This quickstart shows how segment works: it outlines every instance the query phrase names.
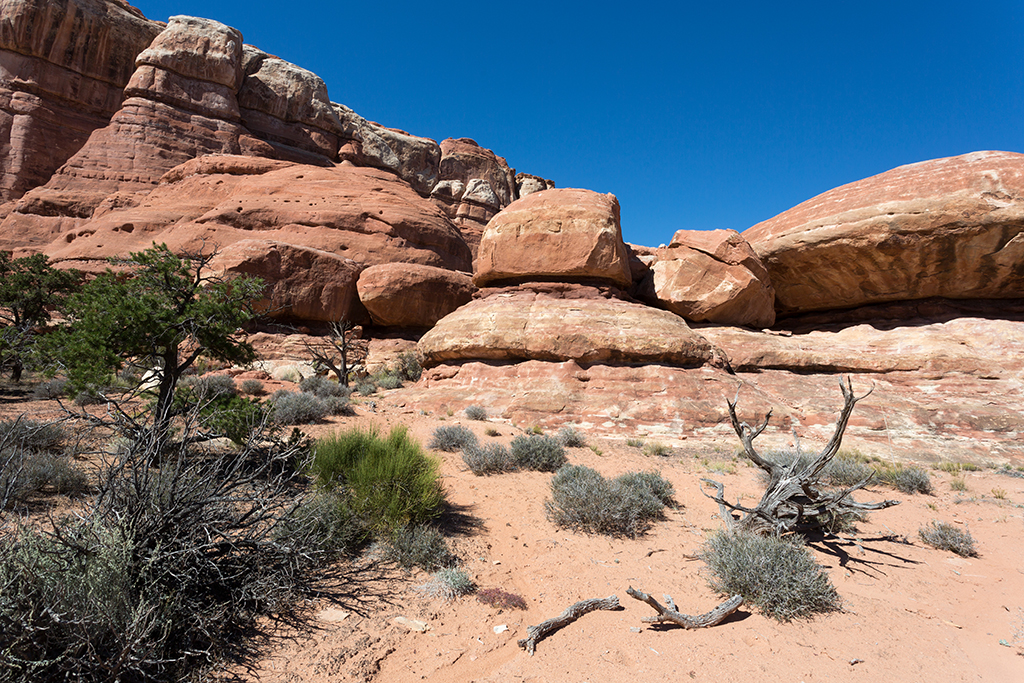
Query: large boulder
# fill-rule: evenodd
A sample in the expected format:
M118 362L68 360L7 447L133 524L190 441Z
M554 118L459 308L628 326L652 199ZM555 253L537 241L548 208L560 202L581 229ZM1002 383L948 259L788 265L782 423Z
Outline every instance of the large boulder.
M428 328L453 311L471 301L475 288L468 274L430 266L399 263L388 263L369 267L360 274L357 284L359 298L375 324L390 327L417 328Z
M121 105L124 88L135 69L135 58L164 27L145 18L135 7L117 0L1 0L0 5L0 203L21 197L25 192L46 182L63 163L80 149L93 131L104 126Z
M853 307L878 302L941 297L955 299L978 298L1020 298L1024 293L1024 154L986 151L903 166L829 191L753 227L743 234L764 262L775 290L777 311L784 314Z
M506 281L551 280L564 282L577 281L602 281L628 288L632 280L628 255L621 233L618 202L614 195L602 194L587 190L563 188L536 192L514 202L490 221L480 243L474 279L478 287Z
M363 266L393 262L412 263L466 271L471 269L471 253L458 231L444 214L393 174L374 169L343 166L328 168L240 156L208 156L190 161L166 174L163 182L136 207L112 210L64 233L43 250L54 259L74 262L77 267L148 247L152 242L165 243L177 253L227 246L241 240L262 239L320 250L353 260Z
M469 360L510 361L534 360L557 361L571 360L582 363L657 363L678 366L698 366L710 363L723 364L726 357L703 337L690 329L680 317L668 312L608 296L596 288L553 283L547 287L513 288L474 300L440 320L418 343L426 365Z
M774 293L765 268L753 250L740 234L732 230L694 231L681 230L676 232L669 247L658 249L647 283L647 293L653 303L693 321L757 327L770 327L775 321Z
M322 322L349 320L362 323L366 313L361 309L356 292L356 281L362 266L354 261L324 251L261 239L247 239L235 242L216 255L210 264L210 270L222 276L245 275L260 277L266 284L263 299L257 303L257 311L274 318Z

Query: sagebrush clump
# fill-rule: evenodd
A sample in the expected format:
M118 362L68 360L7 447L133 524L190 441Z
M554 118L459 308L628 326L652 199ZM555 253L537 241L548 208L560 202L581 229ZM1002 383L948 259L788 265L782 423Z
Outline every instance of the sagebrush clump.
M405 526L394 530L384 541L381 547L381 555L385 560L393 562L406 569L417 567L432 572L440 569L453 567L458 564L458 559L451 551L443 535L432 526Z
M964 557L974 557L978 555L974 539L968 530L959 528L951 524L933 519L927 526L919 528L919 536L924 542L938 549L950 551Z
M471 405L464 410L467 419L475 421L486 421L488 418L488 414L485 408L477 405Z
M428 445L429 448L449 452L457 451L468 446L476 446L478 442L476 435L469 429L461 425L453 425L451 426L442 426L435 429Z
M656 472L630 472L610 481L591 468L577 465L566 465L559 470L550 482L551 498L544 504L548 518L558 526L585 532L621 536L634 537L646 531L652 522L662 516L665 506L673 504L674 487Z
M462 459L475 475L488 475L515 471L519 468L508 448L501 444L492 443L481 446L474 444L465 446L462 451Z
M709 584L713 590L723 595L741 595L747 603L755 606L768 617L784 622L841 609L841 599L827 575L800 542L775 536L736 531L723 531L713 534L699 551L699 556L706 563L710 573Z
M557 438L544 435L517 435L512 441L510 445L512 457L519 469L554 472L567 462L563 445Z
M586 447L586 436L571 426L564 426L557 432L557 437L564 447Z

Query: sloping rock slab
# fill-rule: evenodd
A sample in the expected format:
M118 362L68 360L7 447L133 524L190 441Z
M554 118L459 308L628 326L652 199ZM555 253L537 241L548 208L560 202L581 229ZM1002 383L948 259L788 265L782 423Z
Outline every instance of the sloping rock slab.
M742 233L764 262L776 292L776 309L781 314L853 307L871 303L936 297L957 298L1016 298L1024 296L1024 154L985 151L904 166L828 191Z
M559 361L572 360L582 363L660 363L679 366L698 366L713 362L722 363L724 358L706 339L689 328L681 318L668 312L617 299L592 298L561 299L524 289L474 300L444 318L420 340L419 346L426 366L457 360L536 360Z

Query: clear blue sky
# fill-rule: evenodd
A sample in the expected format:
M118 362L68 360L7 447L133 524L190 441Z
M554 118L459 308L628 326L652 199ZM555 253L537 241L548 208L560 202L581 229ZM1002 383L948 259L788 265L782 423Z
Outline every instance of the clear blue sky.
M319 74L327 84L331 98L380 123L431 138L468 137L504 156L515 169L550 178L560 187L580 187L618 195L626 241L652 246L668 241L676 229L744 229L828 189L908 163L986 149L1024 152L1024 1L993 0L975 5L963 2L744 2L714 3L548 2L276 2L229 0L141 0L135 3L151 20L184 13L215 19L239 29L247 42Z

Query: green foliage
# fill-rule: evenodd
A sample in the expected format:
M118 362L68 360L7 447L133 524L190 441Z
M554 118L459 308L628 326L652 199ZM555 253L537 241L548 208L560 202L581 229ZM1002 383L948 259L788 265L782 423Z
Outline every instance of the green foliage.
M87 284L81 291L69 298L65 308L71 324L46 337L48 354L62 365L73 393L109 384L110 377L130 360L139 359L152 367L159 387L155 416L160 432L165 432L172 415L171 407L177 382L200 356L231 363L248 363L254 359L253 347L236 336L238 329L255 316L250 303L261 295L263 286L257 278L240 277L229 282L210 278L203 271L214 255L193 255L188 261L176 256L164 245L155 245L145 251L133 254L127 264L132 269L128 275L108 271Z
M467 407L464 411L467 419L475 421L486 421L488 418L488 413L484 407L476 405L472 405Z
M951 490L959 492L964 492L968 490L968 488L964 479L961 475L960 477L953 477L950 481L950 486Z
M519 468L508 448L501 444L492 443L483 445L471 444L463 447L462 454L463 460L473 473L478 476L515 471Z
M372 378L366 378L356 383L356 392L363 396L368 396L376 393L377 389L376 381Z
M477 445L478 441L476 436L469 428L459 425L453 425L451 426L442 426L435 429L428 444L428 448L436 450L440 450L448 452L453 452L463 448Z
M412 352L403 352L398 357L397 361L393 367L396 373L399 377L412 382L418 381L422 374L422 366L416 354Z
M894 466L890 465L878 468L877 475L881 481L896 488L901 492L910 494L917 493L928 494L932 493L933 489L929 472L919 467L899 464Z
M489 437L496 437L502 434L496 429L492 427L488 427L490 428L485 429L485 435Z
M554 472L567 462L562 443L555 437L540 435L519 435L513 439L510 446L513 459L519 469Z
M477 600L482 603L500 610L505 609L515 609L526 610L528 606L524 598L517 594L509 592L499 588L485 588L477 591L476 596Z
M449 601L453 601L460 597L473 593L477 588L469 576L464 570L453 567L446 567L435 572L430 583L426 587L427 591Z
M765 615L779 621L788 621L799 618L808 618L815 614L839 610L841 606L840 598L826 573L814 560L806 548L798 542L777 537L735 532L719 532L710 537L698 553L710 570L709 586L723 595L741 595L747 603L755 606Z
M61 307L67 295L74 290L80 280L80 272L73 270L64 271L54 269L42 253L12 260L9 252L0 251L0 371L10 368L14 381L20 381L22 369L29 357L35 344L33 328L46 323L50 320L50 310Z
M557 437L564 447L582 447L586 446L586 438L581 432L570 426L564 426L557 432Z
M627 438L626 443L627 447L641 448L645 445L643 439L637 438Z
M924 542L938 549L950 551L964 557L973 557L978 555L975 544L975 540L968 530L962 530L954 525L933 519L927 526L919 528L919 536Z
M384 372L374 377L379 388L386 390L390 390L400 388L402 385L402 381L401 377L390 372Z
M635 537L647 530L652 521L662 516L665 506L672 503L673 486L655 472L631 472L612 480L606 479L593 469L584 466L566 465L556 473L551 482L551 498L545 504L548 518L558 526L591 533Z
M458 561L449 548L445 538L433 527L418 525L394 529L388 537L381 549L383 558L387 561L394 562L406 569L418 566L426 571L433 571L456 565Z
M319 485L329 490L340 489L347 496L350 507L373 530L379 532L391 531L405 526L421 524L440 514L444 501L444 495L439 478L437 461L427 456L403 427L396 427L383 439L376 429L355 429L322 437L315 443L310 470Z

